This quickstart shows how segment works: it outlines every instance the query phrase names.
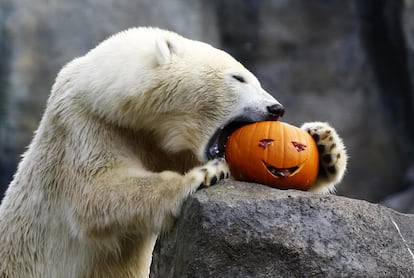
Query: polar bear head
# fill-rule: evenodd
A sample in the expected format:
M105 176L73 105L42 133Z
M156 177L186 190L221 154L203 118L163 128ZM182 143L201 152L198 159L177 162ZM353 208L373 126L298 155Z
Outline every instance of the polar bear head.
M141 28L132 29L116 34L103 42L84 56L70 63L61 71L55 84L54 91L58 90L70 82L72 87L66 93L83 103L95 114L112 124L139 132L144 131L150 133L164 151L175 153L185 150L190 150L200 162L223 155L225 141L229 134L241 125L257 121L276 119L283 114L283 106L263 89L255 76L228 54L208 44L185 38L175 33L155 28Z

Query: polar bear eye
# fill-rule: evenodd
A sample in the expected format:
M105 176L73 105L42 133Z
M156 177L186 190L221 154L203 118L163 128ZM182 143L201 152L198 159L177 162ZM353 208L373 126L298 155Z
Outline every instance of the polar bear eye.
M237 75L236 74L232 75L233 78L242 83L246 83L246 80L241 75Z

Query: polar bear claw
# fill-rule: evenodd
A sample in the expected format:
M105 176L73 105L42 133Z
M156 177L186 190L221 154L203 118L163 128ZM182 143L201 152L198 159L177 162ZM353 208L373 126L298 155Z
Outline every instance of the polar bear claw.
M323 122L310 122L302 125L301 128L309 133L315 141L317 145L319 154L320 164L319 172L317 180L315 184L310 190L310 191L323 194L334 192L336 186L342 179L345 173L348 158L345 147L342 140L337 133L336 130L327 123Z
M203 188L211 186L217 184L221 180L225 179L229 177L229 169L226 162L223 158L218 158L208 162L204 165L191 170L186 175L186 179L190 180L190 183L194 186L198 188Z

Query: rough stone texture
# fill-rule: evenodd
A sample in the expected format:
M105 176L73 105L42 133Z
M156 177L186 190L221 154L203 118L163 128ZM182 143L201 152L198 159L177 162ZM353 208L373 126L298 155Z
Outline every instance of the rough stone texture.
M384 207L366 202L337 196L324 196L292 190L282 191L256 184L228 181L220 185L197 192L186 203L174 231L158 245L158 250L161 255L153 266L152 277L411 277L414 272L414 233L414 216L402 214Z
M209 42L228 51L244 63L258 76L263 86L286 106L287 111L283 120L295 124L311 120L329 121L343 137L351 158L348 172L337 194L376 202L411 187L404 180L409 165L413 163L414 147L413 125L414 39L414 1L410 0L347 0L264 0L260 1L244 0L130 0L124 1L102 0L0 0L0 195L8 184L40 118L56 74L65 63L77 56L81 55L111 34L132 26L154 25L173 30L192 38Z

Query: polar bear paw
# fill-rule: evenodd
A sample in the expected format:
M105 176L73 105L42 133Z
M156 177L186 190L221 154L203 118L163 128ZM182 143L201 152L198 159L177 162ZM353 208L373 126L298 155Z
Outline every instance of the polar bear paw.
M220 180L229 178L229 174L230 175L228 166L224 158L220 158L211 160L204 165L199 167L194 168L185 175L186 180L189 182L191 187L195 187L197 189L211 186L212 185L217 184Z
M305 123L301 128L306 131L312 136L316 143L318 148L320 161L320 167L317 181L315 185L309 191L320 193L331 193L335 191L335 187L342 179L346 169L348 157L342 140L337 133L336 130L326 123L320 122L311 122L309 123Z

